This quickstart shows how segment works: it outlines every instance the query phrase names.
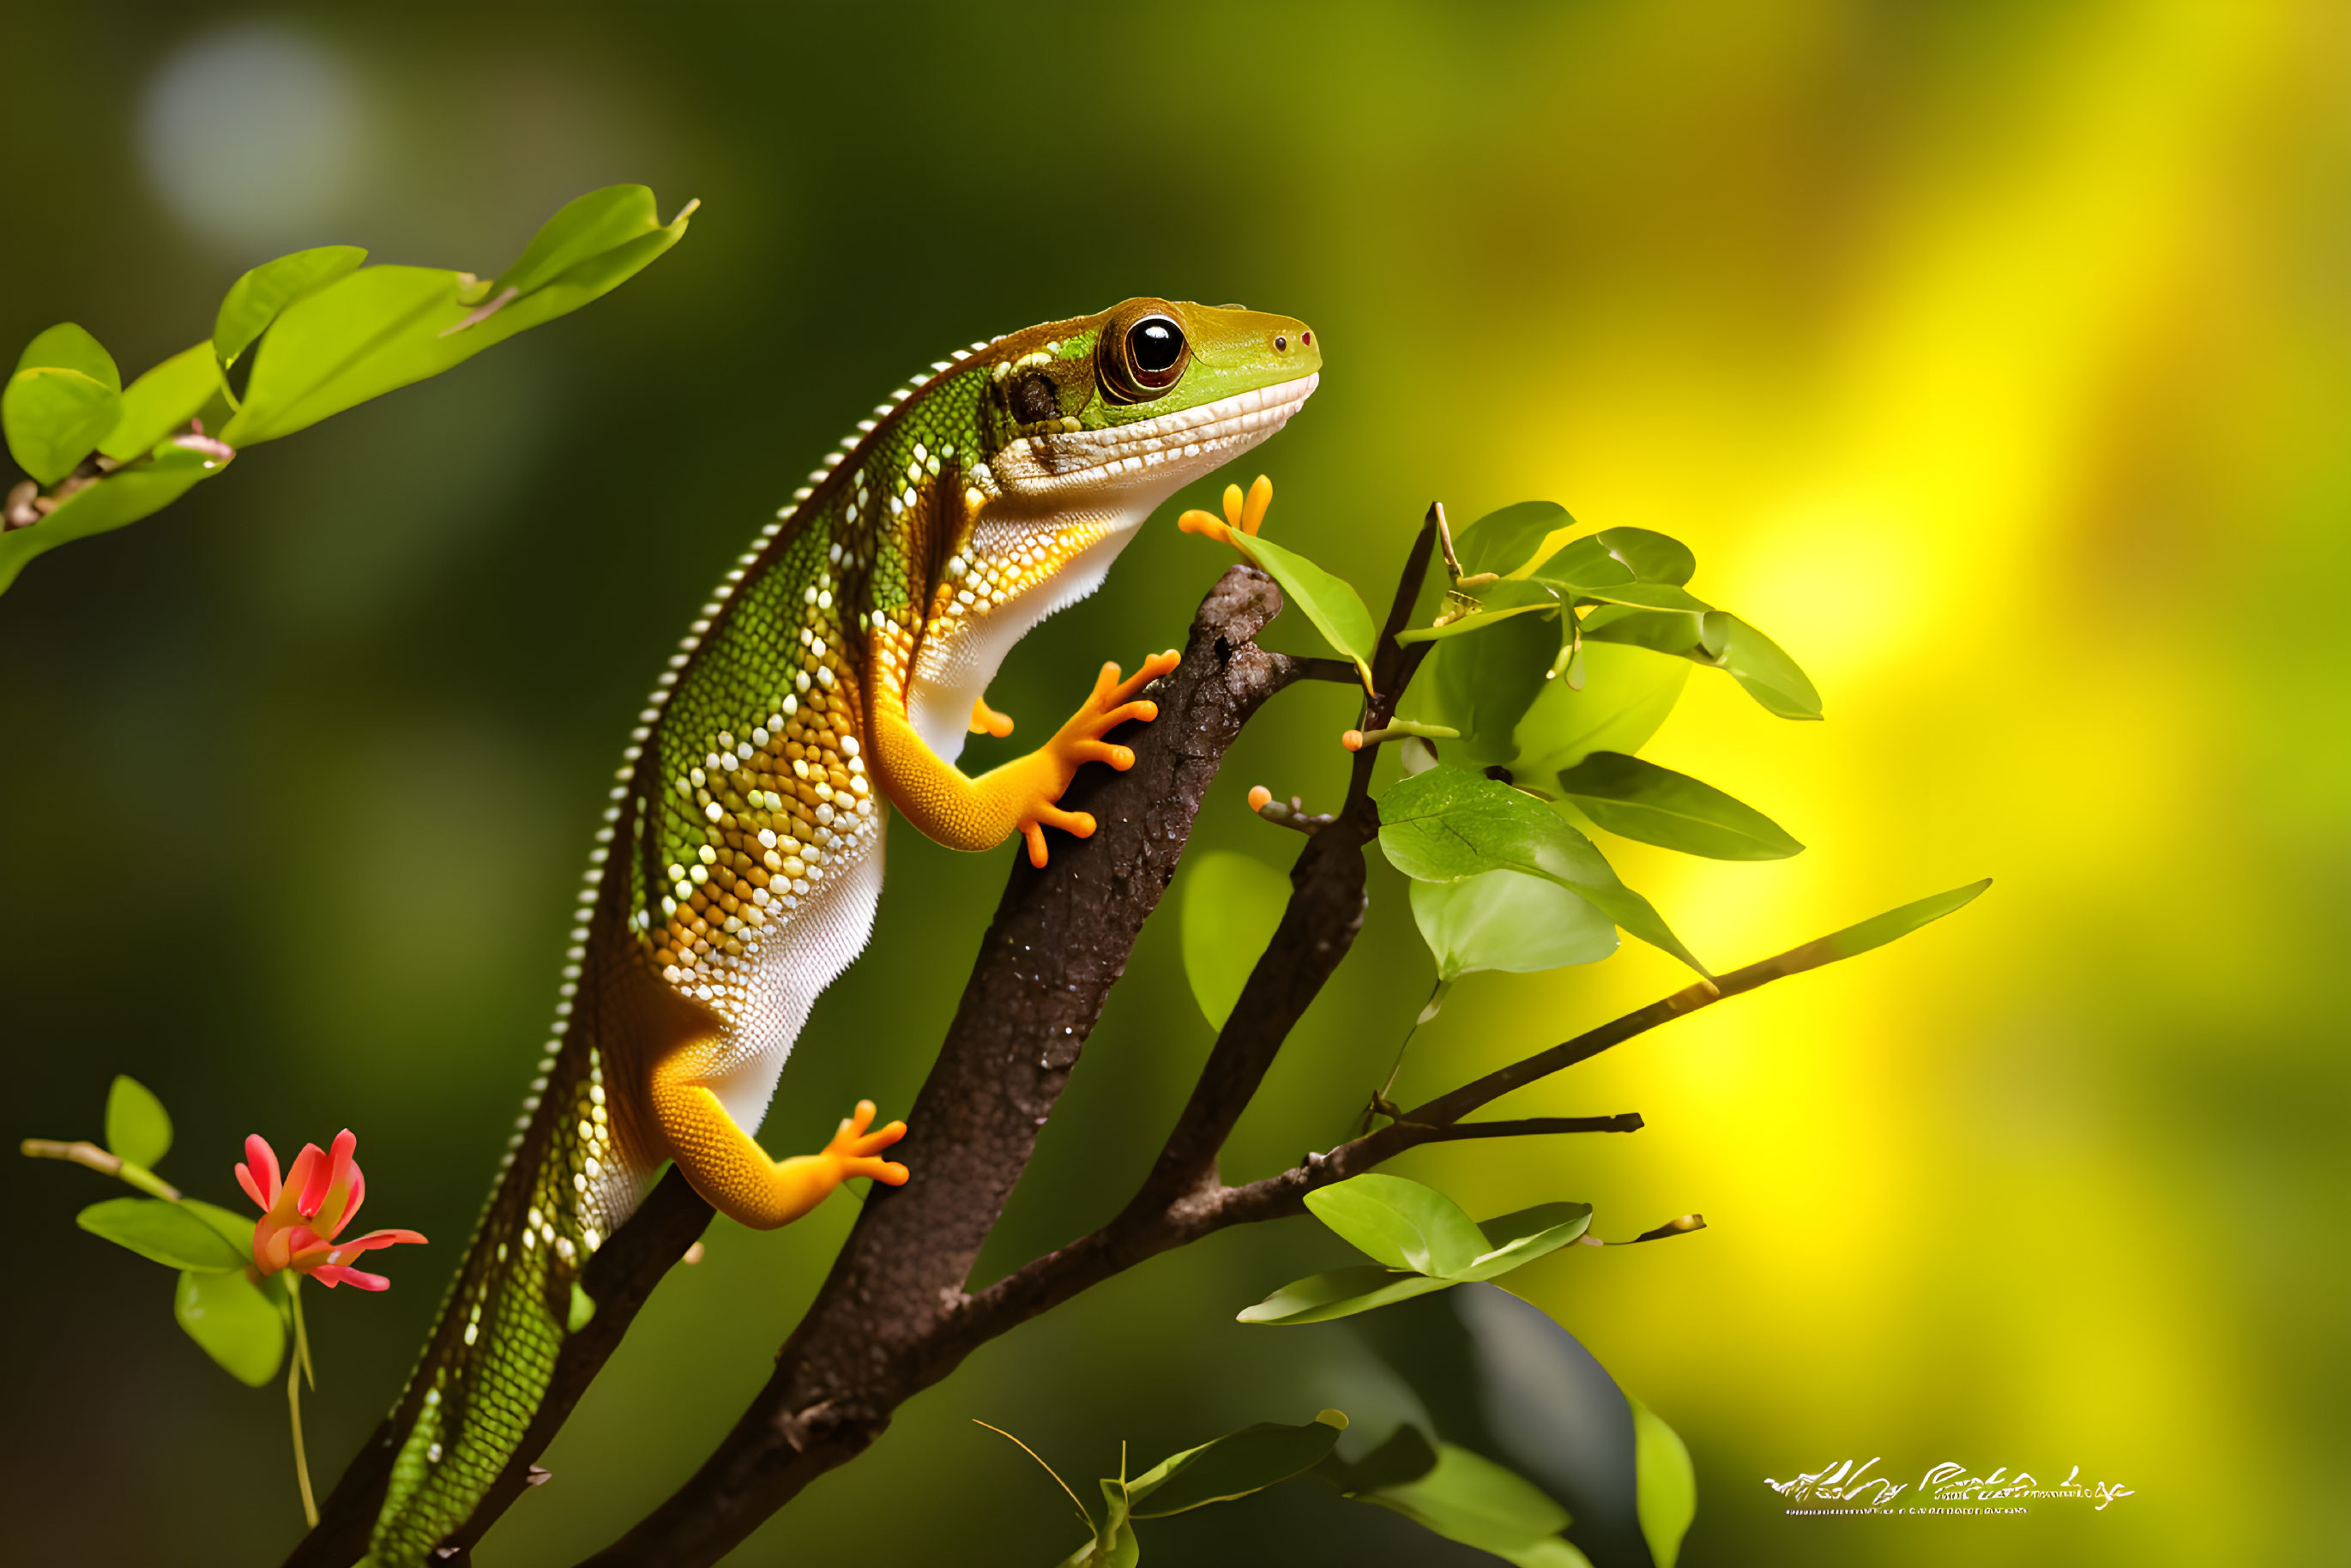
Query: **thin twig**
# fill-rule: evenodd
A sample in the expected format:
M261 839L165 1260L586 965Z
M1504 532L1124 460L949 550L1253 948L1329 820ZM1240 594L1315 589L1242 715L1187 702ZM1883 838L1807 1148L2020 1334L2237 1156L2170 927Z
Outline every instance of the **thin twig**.
M168 1201L180 1202L183 1196L177 1188L143 1167L130 1164L110 1151L85 1140L67 1141L28 1138L20 1142L20 1153L27 1157L56 1159L75 1163L125 1182Z
M1422 1144L1490 1138L1594 1133L1630 1133L1641 1130L1646 1123L1639 1113L1625 1113L1609 1115L1537 1117L1479 1123L1464 1123L1427 1129L1417 1139Z
M1092 1531L1095 1528L1094 1521L1075 1492L1050 1464L1024 1441L1010 1432L973 1416L973 1423L1007 1438L1019 1448L1050 1476L1069 1498L1076 1509L1082 1522Z
M1311 836L1334 820L1332 814L1307 812L1301 797L1294 796L1286 803L1273 799L1270 790L1259 785L1252 789L1249 798L1251 810L1268 822L1290 829Z

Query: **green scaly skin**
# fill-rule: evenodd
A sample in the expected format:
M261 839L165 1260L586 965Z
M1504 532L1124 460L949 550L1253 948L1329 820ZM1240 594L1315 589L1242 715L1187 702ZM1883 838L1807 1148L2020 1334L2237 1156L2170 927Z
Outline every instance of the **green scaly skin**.
M674 1149L647 1103L647 1075L664 1044L691 1024L725 1044L709 1083L738 1126L754 1132L812 998L862 945L871 919L886 806L866 763L877 695L951 763L972 701L1021 632L1094 586L1120 545L1168 493L1278 430L1314 386L1321 356L1311 331L1289 319L1146 298L977 345L883 404L765 530L705 608L639 718L599 834L563 977L556 1026L486 1212L389 1430L398 1450L369 1555L381 1568L429 1563L517 1457L564 1343L596 1311L580 1281L586 1261L633 1210ZM1154 348L1137 335L1176 322L1188 353L1169 386L1152 385ZM919 828L950 839L923 804L899 800Z

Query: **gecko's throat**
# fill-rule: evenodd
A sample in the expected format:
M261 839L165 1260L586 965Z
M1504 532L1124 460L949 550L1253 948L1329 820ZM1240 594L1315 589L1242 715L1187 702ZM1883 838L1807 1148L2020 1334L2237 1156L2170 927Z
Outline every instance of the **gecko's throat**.
M1239 392L1210 402L1109 428L1021 437L1000 449L990 465L999 483L1015 496L1052 498L1072 492L1141 491L1159 497L1231 459L1279 431L1317 388L1319 373Z

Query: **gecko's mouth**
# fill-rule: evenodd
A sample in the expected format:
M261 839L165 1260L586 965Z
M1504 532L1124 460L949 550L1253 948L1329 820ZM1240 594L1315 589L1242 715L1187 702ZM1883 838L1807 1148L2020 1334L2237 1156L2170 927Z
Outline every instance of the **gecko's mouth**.
M991 466L1007 486L1029 493L1132 478L1165 491L1220 465L1280 431L1319 385L1319 372L1115 428L1019 438L999 451Z

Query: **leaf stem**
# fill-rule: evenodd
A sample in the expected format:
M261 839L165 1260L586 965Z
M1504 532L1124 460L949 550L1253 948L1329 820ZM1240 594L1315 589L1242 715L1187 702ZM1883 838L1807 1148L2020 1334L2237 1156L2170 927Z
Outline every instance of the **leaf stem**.
M308 1467L299 1399L302 1378L311 1365L306 1327L299 1295L299 1275L289 1272L286 1278L287 1297L296 1348L288 1368L287 1395L295 1468L307 1525L317 1529L320 1519ZM315 1389L315 1374L310 1379Z

